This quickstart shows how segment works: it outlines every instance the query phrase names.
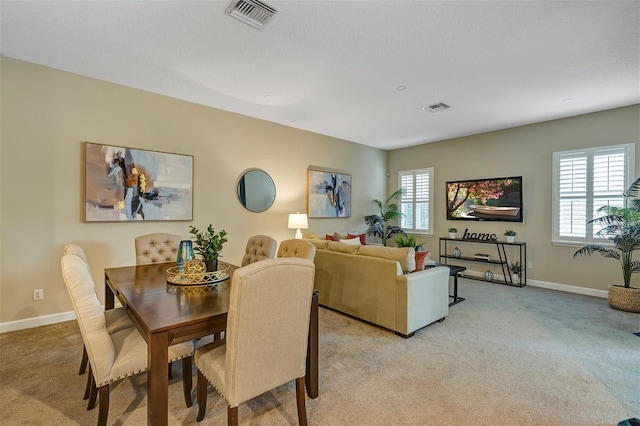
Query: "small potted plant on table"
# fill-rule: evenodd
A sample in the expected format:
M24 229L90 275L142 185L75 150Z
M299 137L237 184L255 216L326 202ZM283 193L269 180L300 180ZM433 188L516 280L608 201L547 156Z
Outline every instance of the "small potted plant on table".
M449 238L451 239L455 239L457 234L457 228L453 227L450 227L448 230L449 234Z
M504 233L505 236L508 243L512 243L515 241L515 237L517 234L517 232L513 230L506 230Z
M522 264L521 265L519 261L517 261L510 264L510 270L512 274L512 280L513 284L520 284L521 275L524 268Z
M207 272L213 272L217 270L218 263L218 259L225 243L227 242L226 236L227 234L225 230L216 233L211 224L202 232L195 227L191 225L189 233L194 235L196 248L195 249L197 253L201 256L207 267Z

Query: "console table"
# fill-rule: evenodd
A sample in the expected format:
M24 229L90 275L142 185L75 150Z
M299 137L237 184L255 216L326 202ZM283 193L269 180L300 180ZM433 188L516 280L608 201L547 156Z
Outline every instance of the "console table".
M464 277L467 278L491 282L513 286L522 287L526 286L526 243L522 242L509 243L505 241L494 241L462 239L440 238L439 247L439 262L445 266L454 265L465 262L470 262L483 263L497 270L501 270L504 279L493 278L489 279L482 277L465 274ZM510 269L510 263L507 252L516 253L515 257L523 267L519 282L515 281ZM454 253L454 247L461 246L469 253L472 250L488 249L492 251L489 259L477 257L473 255ZM472 247L476 245L475 249Z

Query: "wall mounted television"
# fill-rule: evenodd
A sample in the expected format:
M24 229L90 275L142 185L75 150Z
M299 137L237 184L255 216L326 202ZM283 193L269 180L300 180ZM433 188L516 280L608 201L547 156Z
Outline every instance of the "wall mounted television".
M447 220L503 221L508 222L523 222L522 176L508 177L455 181L446 182Z

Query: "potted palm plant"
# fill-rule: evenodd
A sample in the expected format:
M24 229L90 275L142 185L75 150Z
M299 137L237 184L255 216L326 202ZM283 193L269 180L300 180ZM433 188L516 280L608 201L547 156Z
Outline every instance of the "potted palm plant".
M195 250L202 258L207 266L207 271L212 272L217 270L218 259L225 243L227 242L226 236L227 234L225 230L216 233L211 224L202 232L197 228L191 225L189 233L193 235L196 247Z
M405 236L407 235L398 225L388 225L389 221L400 219L403 215L397 204L403 193L402 187L388 197L384 203L381 200L375 199L371 202L376 205L380 214L369 215L364 218L365 222L369 227L366 234L380 238L385 246L387 239L397 234Z
M615 309L632 312L640 312L640 288L631 287L631 274L640 272L640 261L633 261L633 251L640 249L640 177L623 193L625 202L624 207L604 206L598 209L598 213L604 213L604 215L589 221L602 228L595 235L599 237L606 238L611 241L612 246L607 246L596 244L588 244L575 252L574 257L591 255L597 253L605 257L617 260L621 266L624 286L609 284L608 298L610 306Z

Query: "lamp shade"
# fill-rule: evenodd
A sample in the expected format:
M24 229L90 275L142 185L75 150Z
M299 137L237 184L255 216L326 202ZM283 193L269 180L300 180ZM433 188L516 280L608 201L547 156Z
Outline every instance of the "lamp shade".
M289 214L288 225L288 229L308 229L308 221L307 214L295 213L297 214Z
M302 234L300 229L308 229L308 223L307 214L302 214L298 213L289 215L288 226L289 229L296 229L295 239L302 239Z

